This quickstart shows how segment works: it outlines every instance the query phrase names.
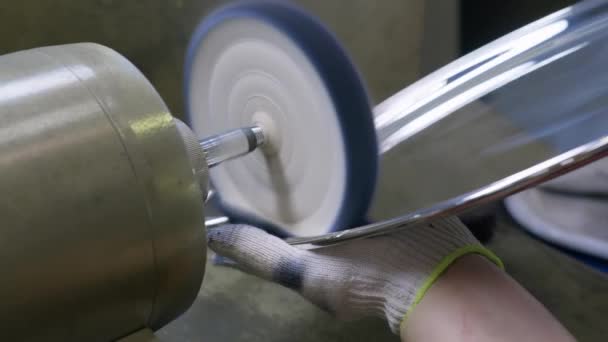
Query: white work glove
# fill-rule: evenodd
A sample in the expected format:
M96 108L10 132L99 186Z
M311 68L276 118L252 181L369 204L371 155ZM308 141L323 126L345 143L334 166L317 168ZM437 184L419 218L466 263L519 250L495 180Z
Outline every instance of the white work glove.
M337 245L306 250L289 245L282 240L259 229L245 225L228 225L208 230L209 247L217 253L234 261L237 268L293 289L317 305L341 318L350 320L368 316L378 316L387 320L392 331L399 335L400 326L431 285L452 262L465 254L474 253L483 254L502 268L500 260L478 242L457 218L438 220L431 224L407 228L394 234L352 241Z

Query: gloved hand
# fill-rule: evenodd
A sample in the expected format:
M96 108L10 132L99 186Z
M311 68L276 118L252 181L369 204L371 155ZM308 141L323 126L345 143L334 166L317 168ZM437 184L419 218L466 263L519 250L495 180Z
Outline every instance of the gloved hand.
M282 240L259 229L245 225L227 225L209 230L208 235L209 247L217 253L234 261L237 268L293 289L320 307L344 319L354 319L366 316L378 316L386 319L392 331L399 335L400 327L433 283L456 259L466 254L475 253L482 254L502 268L500 260L478 242L457 218L439 220L431 224L407 228L394 234L352 241L333 246L304 249L288 245Z

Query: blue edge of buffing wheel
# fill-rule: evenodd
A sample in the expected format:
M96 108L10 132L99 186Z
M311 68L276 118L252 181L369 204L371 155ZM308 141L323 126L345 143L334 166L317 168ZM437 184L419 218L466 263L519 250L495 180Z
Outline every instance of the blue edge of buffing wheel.
M199 24L192 37L187 50L184 72L184 85L186 116L187 123L191 124L191 114L189 110L189 89L192 64L196 56L196 50L206 35L217 25L227 20L238 18L254 18L270 24L291 38L302 50L317 70L327 89L337 113L345 146L346 166L346 190L343 196L341 207L334 223L328 228L328 232L349 228L365 223L365 216L370 205L376 183L378 166L378 150L373 115L367 92L359 74L347 54L333 34L311 15L293 5L274 1L244 1L226 6L214 12ZM263 219L239 211L227 205L217 193L214 203L229 216L232 222L252 224L263 228L283 237L291 235L283 229L273 225Z

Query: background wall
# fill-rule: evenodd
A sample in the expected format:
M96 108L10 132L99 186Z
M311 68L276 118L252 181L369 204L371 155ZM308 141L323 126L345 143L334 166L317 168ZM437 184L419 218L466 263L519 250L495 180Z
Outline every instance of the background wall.
M177 117L183 112L182 93L182 68L185 50L190 36L199 21L214 8L227 1L213 0L52 0L0 1L0 54L40 46L88 41L106 45L125 55L151 80ZM357 0L299 0L300 4L320 17L337 35L351 54L367 81L370 94L376 103L417 79L420 75L421 57L425 11L425 2L421 0L385 0L379 1ZM456 12L450 9L457 1L442 10L443 16L434 15L433 18L442 18L444 29L455 35L458 31L455 23L445 18L456 18ZM444 50L450 33L441 32L443 44L432 44ZM439 3L439 0L433 0L428 3ZM441 34L437 29L433 34Z

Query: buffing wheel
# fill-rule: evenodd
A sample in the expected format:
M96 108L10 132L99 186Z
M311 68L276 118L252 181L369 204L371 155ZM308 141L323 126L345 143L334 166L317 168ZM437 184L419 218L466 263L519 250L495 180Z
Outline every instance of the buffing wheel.
M512 196L505 200L505 206L514 219L528 231L544 240L568 250L577 252L583 255L582 259L608 273L608 234L605 228L608 217L608 203L605 198L597 197L589 197L569 194L550 192L539 189L531 189ZM587 256L598 258L598 260L591 259Z
M276 2L258 2L233 5L216 11L201 23L195 32L187 53L185 75L186 108L189 122L195 133L201 138L241 127L256 125L263 129L265 142L261 149L245 157L222 164L211 170L211 181L218 194L218 204L232 219L274 228L280 233L298 236L311 236L349 227L362 221L372 197L377 169L377 145L371 109L363 83L347 55L327 29L309 15L289 5Z

